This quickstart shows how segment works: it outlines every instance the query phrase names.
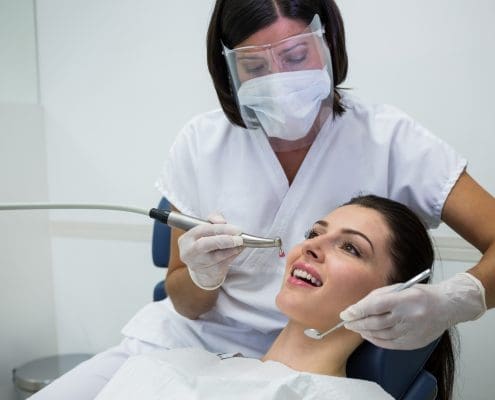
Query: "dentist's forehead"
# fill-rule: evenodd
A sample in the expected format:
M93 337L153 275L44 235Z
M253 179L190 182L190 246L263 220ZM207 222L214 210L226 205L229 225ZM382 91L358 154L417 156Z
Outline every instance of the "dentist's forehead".
M235 47L253 46L259 46L266 45L278 42L291 36L299 34L303 32L307 25L303 21L291 19L284 17L279 17L274 23L256 32L242 42L236 45Z

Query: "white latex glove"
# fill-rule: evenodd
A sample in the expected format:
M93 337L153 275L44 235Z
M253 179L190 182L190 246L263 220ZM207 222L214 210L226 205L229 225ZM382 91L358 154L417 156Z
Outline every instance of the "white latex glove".
M359 302L349 307L340 314L341 320L350 321L345 324L346 328L360 333L363 338L376 345L383 348L408 350L424 347L440 336L446 330L458 323L479 318L486 311L485 290L480 281L469 273L458 273L453 277L437 284L417 284L412 287L399 292L392 292L396 284L374 290Z
M199 287L206 290L215 290L223 284L231 263L236 256L243 250L243 239L240 237L241 231L238 227L228 224L220 213L208 215L208 220L213 224L205 224L199 225L189 230L179 237L178 244L180 254L180 258L186 265L192 280Z

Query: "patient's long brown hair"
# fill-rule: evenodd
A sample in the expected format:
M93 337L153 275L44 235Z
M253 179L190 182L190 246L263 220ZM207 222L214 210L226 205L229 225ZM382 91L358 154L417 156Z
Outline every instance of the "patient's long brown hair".
M415 213L399 202L373 195L366 195L353 198L346 205L356 205L375 210L383 216L392 233L389 241L394 269L389 279L391 284L395 283L404 282L428 268L432 268L434 260L434 252L432 242L425 226ZM442 335L440 341L424 367L437 379L438 392L437 400L451 400L455 373L455 363L457 343L457 336L454 330L447 330Z

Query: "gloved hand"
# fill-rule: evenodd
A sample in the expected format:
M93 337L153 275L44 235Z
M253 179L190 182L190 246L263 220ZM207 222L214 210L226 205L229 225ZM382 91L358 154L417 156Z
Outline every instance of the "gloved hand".
M345 324L346 328L360 333L363 338L376 345L383 348L408 350L424 347L440 336L447 329L460 322L477 319L486 312L485 290L480 281L469 273L458 273L453 277L437 284L417 284L412 287L399 292L391 292L396 285L392 285L374 290L359 302L349 307L340 314L341 320L350 321Z
M199 287L206 290L215 290L223 284L230 265L233 260L243 249L243 239L240 237L241 231L238 227L228 224L221 214L210 214L207 219L213 224L205 224L199 225L189 230L179 237L178 242L180 258L186 265L192 280Z

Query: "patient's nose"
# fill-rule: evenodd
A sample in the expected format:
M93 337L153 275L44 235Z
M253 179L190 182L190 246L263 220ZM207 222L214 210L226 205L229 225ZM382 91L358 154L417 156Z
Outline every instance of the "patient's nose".
M303 244L302 252L305 255L309 258L315 261L322 262L324 261L324 253L319 243L321 243L320 242L317 237L312 239L306 240Z

